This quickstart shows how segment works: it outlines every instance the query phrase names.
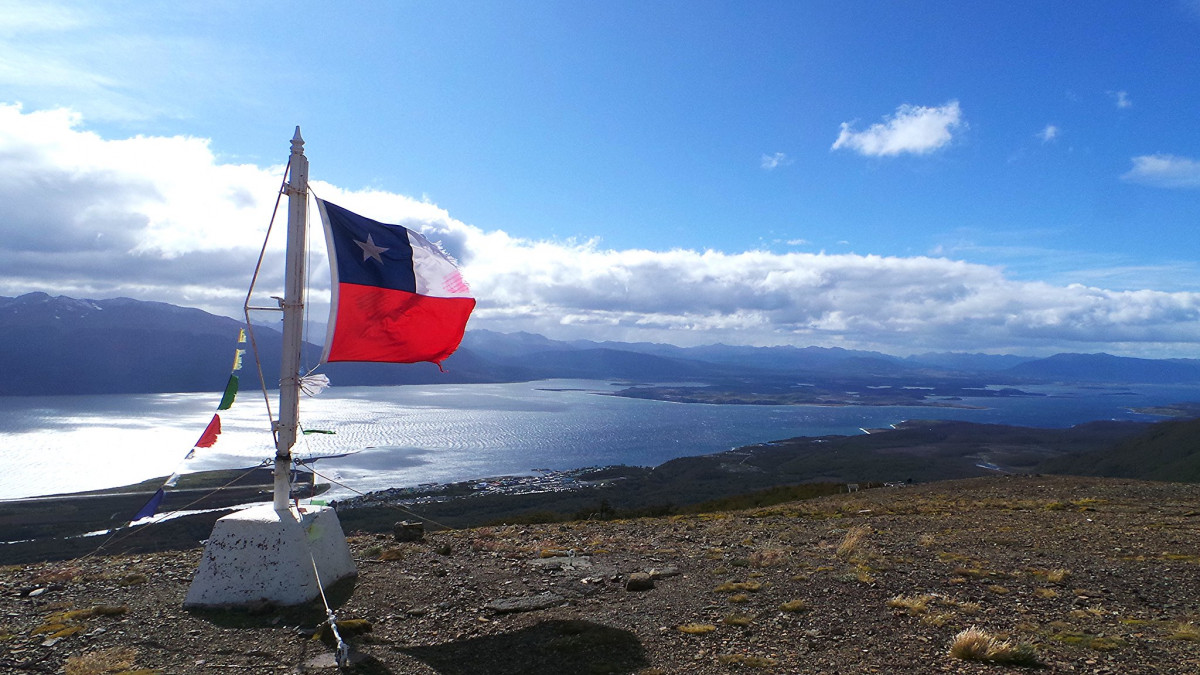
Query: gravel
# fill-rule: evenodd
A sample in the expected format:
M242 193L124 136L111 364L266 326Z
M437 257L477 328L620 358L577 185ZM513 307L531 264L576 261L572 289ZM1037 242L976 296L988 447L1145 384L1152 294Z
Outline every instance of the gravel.
M359 573L355 582L330 591L351 653L351 673L836 673L993 673L1010 666L951 657L949 648L956 634L973 625L1012 645L1031 645L1042 673L1200 673L1200 485L1025 475L872 490L744 512L638 520L496 527L428 533L421 541L402 543L383 535L350 534ZM201 550L0 567L0 672L86 673L86 661L162 673L336 673L332 643L320 639L324 609L259 607L243 612L187 611L181 607Z

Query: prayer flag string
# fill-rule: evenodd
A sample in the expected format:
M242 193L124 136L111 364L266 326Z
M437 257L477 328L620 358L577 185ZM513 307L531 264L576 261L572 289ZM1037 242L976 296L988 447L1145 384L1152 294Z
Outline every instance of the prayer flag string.
M179 465L142 508L138 511L130 522L133 522L154 516L165 500L165 489L175 486L180 477ZM218 407L218 411L231 409L238 391L239 379L236 372L242 368L242 360L246 349L236 348L231 372ZM212 418L197 441L180 462L180 466L194 457L197 448L208 448L213 446L221 432L221 422L219 414L214 414ZM241 327L238 336L238 344L244 344L246 340L246 329Z

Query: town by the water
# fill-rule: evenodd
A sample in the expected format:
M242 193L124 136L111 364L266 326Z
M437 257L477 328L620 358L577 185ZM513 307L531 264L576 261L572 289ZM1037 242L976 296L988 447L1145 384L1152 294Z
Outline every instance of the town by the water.
M606 466L593 466L568 470L532 469L537 474L500 476L445 484L437 483L427 483L406 487L395 487L371 492L330 503L340 510L346 510L390 504L406 505L441 502L465 497L487 495L522 495L540 493L563 492L605 485L614 479L603 477L605 470L618 468Z

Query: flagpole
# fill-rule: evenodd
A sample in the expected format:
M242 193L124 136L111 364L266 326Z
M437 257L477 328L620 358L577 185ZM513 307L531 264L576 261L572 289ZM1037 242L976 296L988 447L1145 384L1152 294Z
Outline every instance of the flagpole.
M274 467L274 508L278 511L289 510L291 455L291 448L296 440L299 422L300 369L302 341L306 246L308 161L303 150L304 143L297 125L291 144L289 180L286 190L289 206L284 298L282 302L283 316L283 335L280 377L280 405L279 418L275 424L276 448Z

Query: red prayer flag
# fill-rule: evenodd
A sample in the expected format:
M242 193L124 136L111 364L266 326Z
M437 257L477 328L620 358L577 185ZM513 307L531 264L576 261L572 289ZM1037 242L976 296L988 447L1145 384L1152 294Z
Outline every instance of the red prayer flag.
M221 424L219 415L215 414L212 419L201 436L199 440L195 443L195 447L206 448L214 445L218 436L221 432Z

